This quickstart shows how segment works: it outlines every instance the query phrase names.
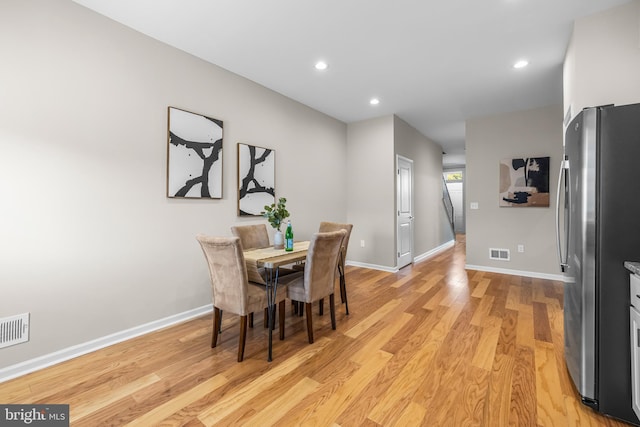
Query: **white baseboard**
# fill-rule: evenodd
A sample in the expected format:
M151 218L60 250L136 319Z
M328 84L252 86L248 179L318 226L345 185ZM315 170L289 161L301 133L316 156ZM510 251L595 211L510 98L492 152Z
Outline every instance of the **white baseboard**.
M414 258L414 262L417 262L422 261L431 257L437 254L454 246L455 244L455 240L451 240L425 253Z
M106 336L67 348L23 362L0 369L0 383L62 362L145 334L207 314L213 310L212 304L204 306L128 329Z
M364 263L346 260L346 265L377 270L393 273L395 273L399 271L400 270L396 267L390 267Z
M372 269L393 273L397 273L400 269L396 267L390 267L372 264L370 264L352 261L347 260L346 265ZM418 262L426 259L454 246L455 242L456 241L452 240L446 243L414 258L413 263Z
M473 270L489 272L509 275L513 275L536 278L559 281L565 282L564 276L560 274L551 274L525 271L506 269L475 265L466 264L465 269L469 270Z

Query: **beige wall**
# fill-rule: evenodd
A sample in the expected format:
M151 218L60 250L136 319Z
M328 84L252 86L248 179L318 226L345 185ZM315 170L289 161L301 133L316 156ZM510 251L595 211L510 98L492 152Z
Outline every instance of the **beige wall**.
M447 219L442 199L442 150L441 146L426 138L415 129L398 117L394 116L394 141L396 154L413 160L414 220L414 244L413 253L414 257L419 257L455 238Z
M570 44L565 59L563 75L564 83L564 112L570 108L572 117L585 107L611 104L622 105L640 102L640 79L637 74L640 69L640 0L636 0L607 11L576 20Z
M347 215L349 223L354 224L347 259L357 263L393 267L396 263L394 254L395 242L394 217L395 207L394 196L395 192L394 181L395 162L393 149L394 125L393 115L349 124L347 128L348 141L347 148L348 167L347 174ZM360 241L365 240L365 246L361 248Z
M556 258L555 235L555 220L557 176L562 155L562 107L558 105L474 119L466 121L466 151L467 155L466 186L467 265L473 268L511 270L542 277L546 275L561 275ZM551 206L547 208L511 208L498 206L499 176L499 161L504 158L532 157L550 156L551 165L550 178ZM489 248L510 248L511 262L489 260ZM479 210L469 210L471 202L479 203ZM525 253L517 253L518 244L524 245Z
M204 258L194 236L199 233L229 235L232 223L265 221L261 219L241 220L236 216L236 142L243 142L276 149L278 195L287 197L297 237L308 238L322 219L347 220L347 164L346 125L231 73L137 33L67 0L3 0L0 4L0 162L0 316L31 312L31 337L28 343L0 349L0 368L185 311L210 304L210 286ZM224 120L223 200L178 200L165 197L167 106L173 106ZM393 162L392 151L388 149L388 164Z
M453 235L448 225L442 201L442 148L422 135L401 119L393 115L348 124L348 221L354 224L347 260L359 264L373 264L378 268L393 270L397 267L396 215L395 154L413 159L414 187L414 257L420 257L452 240ZM365 247L360 247L361 240L365 240Z

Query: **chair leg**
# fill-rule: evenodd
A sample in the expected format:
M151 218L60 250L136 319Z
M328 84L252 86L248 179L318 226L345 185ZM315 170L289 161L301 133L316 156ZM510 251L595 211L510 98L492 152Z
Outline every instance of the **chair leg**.
M324 312L324 298L323 298L319 300L319 315L321 315L322 316Z
M213 320L213 329L211 346L212 348L216 347L217 343L218 334L220 329L221 311L221 310L216 307L214 307Z
M291 300L291 304L293 312L293 314L297 314L298 310L298 305L297 301L295 301Z
M254 324L254 314L253 312L249 314L249 323L248 323L250 328L253 328Z
M311 345L314 341L313 335L312 314L312 304L310 303L305 303L306 310L307 324L308 340Z
M284 300L279 303L278 312L279 310L279 338L280 340L284 340L285 334L285 302Z
M245 345L246 341L247 327L247 315L245 315L240 317L240 332L238 352L238 362L242 362L243 360Z
M329 305L330 313L332 328L334 330L336 329L336 325L335 306L335 298L334 293L331 293L329 299Z
M346 314L349 315L348 302L347 297L346 284L346 280L343 271L340 276L340 282L341 298L343 303L345 303Z
M222 331L221 326L222 320L223 310L220 310L219 321L219 331L217 332L221 333Z
M299 317L302 317L304 314L304 303L302 302L298 302L298 313Z
M266 308L264 309L263 326L264 328L268 328L268 308Z

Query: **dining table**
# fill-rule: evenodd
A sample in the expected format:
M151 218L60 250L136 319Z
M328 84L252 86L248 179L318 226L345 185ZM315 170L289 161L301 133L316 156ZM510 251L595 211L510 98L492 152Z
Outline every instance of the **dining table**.
M310 241L298 241L294 243L293 250L289 251L282 249L276 249L272 246L263 248L250 249L243 252L247 269L248 279L253 282L264 284L266 290L268 313L268 361L272 362L272 333L275 317L275 304L277 292L280 267L306 260ZM264 274L261 274L260 269L264 269Z

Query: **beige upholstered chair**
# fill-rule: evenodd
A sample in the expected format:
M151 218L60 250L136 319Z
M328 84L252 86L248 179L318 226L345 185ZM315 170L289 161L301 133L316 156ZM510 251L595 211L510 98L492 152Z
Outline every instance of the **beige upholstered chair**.
M350 236L353 226L352 224L347 224L324 221L320 223L319 232L328 232L340 230L345 230L347 233L343 241L337 269L340 280L340 285L341 301L345 304L346 314L349 314L347 295L346 289L345 270L346 255L347 253ZM320 311L322 315L323 305L321 301Z
M200 243L208 264L212 285L214 310L212 347L216 347L220 321L221 321L221 310L240 315L240 334L238 352L238 363L243 360L246 337L248 315L267 306L267 299L265 287L248 281L247 270L239 237L232 237L228 238L204 236L200 235L196 237ZM285 285L279 285L276 302L279 307L279 332L280 340L284 339L284 316L285 312L284 303L286 296Z
M327 232L341 230L345 230L347 233L344 239L336 272L338 274L340 281L340 286L341 302L345 304L346 315L349 314L348 302L346 289L345 270L346 255L347 253L350 236L353 226L352 224L348 224L325 221L321 221L319 228L319 232ZM292 301L293 309L296 314L299 310L299 315L302 316L302 309L298 305L296 301ZM319 314L323 315L324 305L324 301L322 298L319 302ZM300 264L293 267L296 270L304 270L304 264Z
M265 224L259 224L255 225L231 226L232 235L239 237L244 250L268 247L270 245L268 232Z
M304 302L307 320L307 328L309 343L313 343L312 303L329 296L332 329L336 330L334 294L335 290L335 273L343 240L347 232L343 230L332 232L316 233L312 236L304 268L304 275L289 282L287 289L287 295L291 300Z
M243 250L263 248L270 246L269 235L265 224L257 224L253 225L231 226L232 234L240 239ZM264 268L248 269L248 280L260 284L266 285L266 272ZM292 269L281 267L278 273L280 277L294 273ZM267 327L267 313L265 309L264 322L264 327ZM253 326L253 317L251 314L250 319L250 325Z

